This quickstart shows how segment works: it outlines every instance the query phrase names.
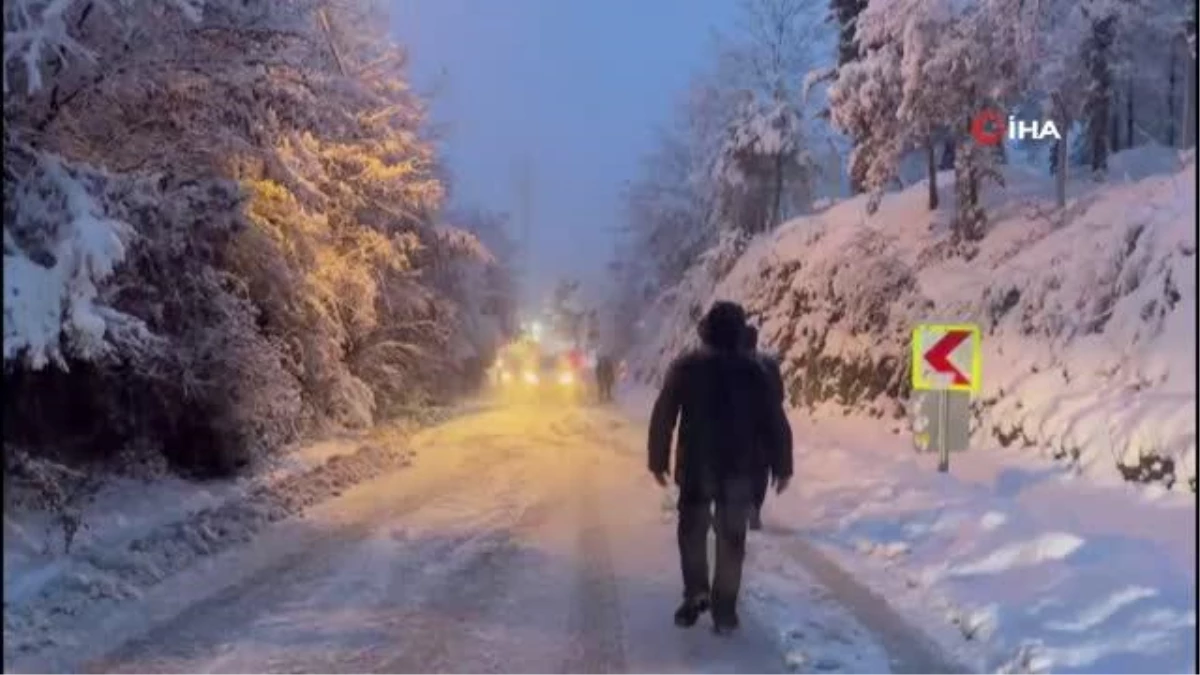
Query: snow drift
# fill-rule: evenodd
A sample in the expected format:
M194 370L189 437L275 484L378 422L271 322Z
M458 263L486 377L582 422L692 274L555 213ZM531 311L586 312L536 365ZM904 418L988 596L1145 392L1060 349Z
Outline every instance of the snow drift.
M1048 179L1011 166L1005 187L984 200L991 224L986 239L966 249L951 243L948 210L928 212L923 183L886 196L875 215L865 215L865 197L842 201L817 214L798 218L750 244L731 266L710 263L731 253L721 244L648 311L648 335L659 336L640 346L632 358L636 377L656 381L668 361L694 340L694 319L714 298L740 300L759 324L764 345L781 353L791 404L815 412L904 417L909 389L909 339L915 324L927 322L973 322L983 333L983 390L973 404L976 443L988 440L1040 449L1084 473L1195 490L1195 377L1196 274L1195 159L1164 148L1140 148L1114 156L1108 183L1074 182L1065 212L1056 212ZM954 177L943 173L938 180L945 190Z

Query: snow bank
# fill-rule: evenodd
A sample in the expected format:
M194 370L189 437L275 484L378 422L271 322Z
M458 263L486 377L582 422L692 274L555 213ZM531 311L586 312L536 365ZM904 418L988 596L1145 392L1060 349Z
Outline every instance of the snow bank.
M39 513L12 514L6 508L4 536L5 662L58 646L56 637L83 607L129 600L200 560L251 539L270 524L297 515L310 506L337 495L349 487L409 463L411 454L402 441L418 422L383 427L369 436L350 436L296 448L255 475L239 480L197 484L173 479L156 481L130 489L129 480L109 481L83 513L84 526L69 553L56 553L50 515ZM455 409L428 410L420 424L443 419Z
M1092 476L1159 483L1178 490L1195 490L1196 161L1162 148L1140 148L1114 156L1112 177L1106 184L1073 183L1065 214L1053 210L1052 184L1045 178L1013 168L1006 188L989 196L990 233L970 251L952 251L948 239L948 211L927 212L923 183L885 197L877 214L865 215L865 197L843 201L815 215L798 218L752 243L730 268L701 263L648 313L658 328L633 357L635 377L654 382L670 359L693 340L694 318L716 298L741 301L760 323L762 343L781 354L792 403L816 414L864 412L875 417L903 418L909 390L909 340L915 324L927 322L973 322L983 329L983 389L974 406L977 426L974 438L1037 448ZM953 177L941 175L943 189Z
M1015 454L994 446L954 456L949 474L936 473L932 457L909 454L906 441L852 418L812 423L796 414L793 422L798 440L795 488L767 501L764 536L802 537L816 542L838 562L874 588L960 662L980 672L1194 672L1196 640L1195 585L1196 510L1191 496L1163 491L1138 493L1081 479L1047 459Z

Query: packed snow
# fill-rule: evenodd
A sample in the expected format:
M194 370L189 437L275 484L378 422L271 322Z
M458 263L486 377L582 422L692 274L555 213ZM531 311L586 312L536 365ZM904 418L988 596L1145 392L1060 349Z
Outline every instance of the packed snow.
M656 381L669 359L694 341L695 318L716 298L742 301L760 325L764 347L781 354L793 404L824 414L858 412L901 420L908 394L910 332L919 323L976 323L983 331L982 391L974 404L975 440L1036 449L1097 480L1132 480L1186 492L1195 490L1196 180L1194 156L1159 147L1142 147L1113 156L1111 179L1100 185L1084 179L1071 184L1067 210L1055 212L1050 181L1023 168L1011 167L1005 189L985 195L991 230L974 249L954 251L949 243L947 210L928 212L924 183L887 195L875 215L864 214L865 197L842 201L814 215L795 219L747 246L720 243L648 312L647 339L634 355L634 372L645 381ZM944 188L954 177L943 173L938 179Z
M915 622L933 627L941 645L977 670L991 672L1194 672L1196 643L1195 582L1196 508L1192 497L1163 491L1134 492L1122 485L1097 485L1043 458L1008 452L993 443L952 456L950 474L938 474L932 457L913 454L904 439L852 419L814 423L799 412L792 419L799 440L795 490L770 507L769 519L785 522L828 547L850 569L872 583Z
M729 638L714 637L705 625L681 631L670 620L680 592L672 495L659 489L643 468L644 424L611 409L513 406L479 411L418 433L405 443L414 453L411 467L383 473L309 509L302 516L263 526L245 545L215 551L204 565L191 565L139 590L136 603L81 602L55 623L56 649L43 645L23 650L6 640L7 670L135 672L425 671L532 672L953 672L929 642L897 646L876 634L920 635L888 612L877 597L846 603L844 581L831 583L776 533L765 532L750 543L742 607L742 631Z
M411 453L395 444L411 430L400 424L364 435L346 436L299 446L237 480L196 483L171 477L150 479L114 477L103 480L80 513L81 527L67 550L55 515L38 509L6 508L4 535L5 660L63 645L64 627L74 624L76 614L93 606L116 607L137 599L166 579L217 553L253 539L271 524L300 514L308 507L338 495L348 487L409 463Z
M910 440L859 416L819 420L800 410L791 415L797 445L795 478L785 495L767 497L764 536L752 539L751 547L812 543L860 581L869 585L946 653L950 662L975 672L1195 672L1196 510L1192 497L1164 490L1130 491L1126 485L1098 485L1042 457L1010 452L992 443L952 456L949 474L936 472L934 456L913 454ZM623 404L631 417L644 418L654 391L641 388L626 395Z
M874 215L865 214L865 197L837 202L750 242L723 240L648 312L645 340L631 357L634 375L653 385L672 357L694 344L696 319L715 298L741 301L760 326L762 348L782 354L798 443L795 488L768 508L767 522L813 542L877 590L963 664L987 672L1192 672L1195 668L1195 500L1196 180L1194 155L1151 145L1113 155L1106 182L1072 181L1065 212L1055 211L1049 181L1028 167L1010 166L1004 189L984 196L991 227L983 242L957 250L949 244L949 211L928 212L924 181L887 195ZM977 323L983 332L982 391L973 403L972 448L952 458L949 475L936 473L933 459L916 453L908 424L909 340L917 323ZM940 174L943 190L954 176Z

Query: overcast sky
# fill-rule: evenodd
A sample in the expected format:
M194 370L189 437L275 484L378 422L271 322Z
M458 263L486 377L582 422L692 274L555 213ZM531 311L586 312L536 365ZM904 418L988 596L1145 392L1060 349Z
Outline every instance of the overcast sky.
M569 274L592 280L603 272L622 213L619 197L622 182L631 177L657 126L666 120L674 102L682 96L692 72L705 65L713 28L728 26L735 16L736 0L394 0L394 32L411 49L413 77L421 90L437 86L433 117L447 127L446 153L455 178L456 202L520 214L516 171L526 156L533 172L532 264L537 284L544 292L557 276Z

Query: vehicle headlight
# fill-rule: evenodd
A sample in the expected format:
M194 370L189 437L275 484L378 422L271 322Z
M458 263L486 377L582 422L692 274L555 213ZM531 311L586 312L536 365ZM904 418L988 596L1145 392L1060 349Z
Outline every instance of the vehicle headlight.
M524 374L524 381L529 384L536 384L540 381L537 373L533 371L526 371Z
M572 385L575 381L575 377L573 373L568 371L566 371L559 374L559 383L566 386Z

